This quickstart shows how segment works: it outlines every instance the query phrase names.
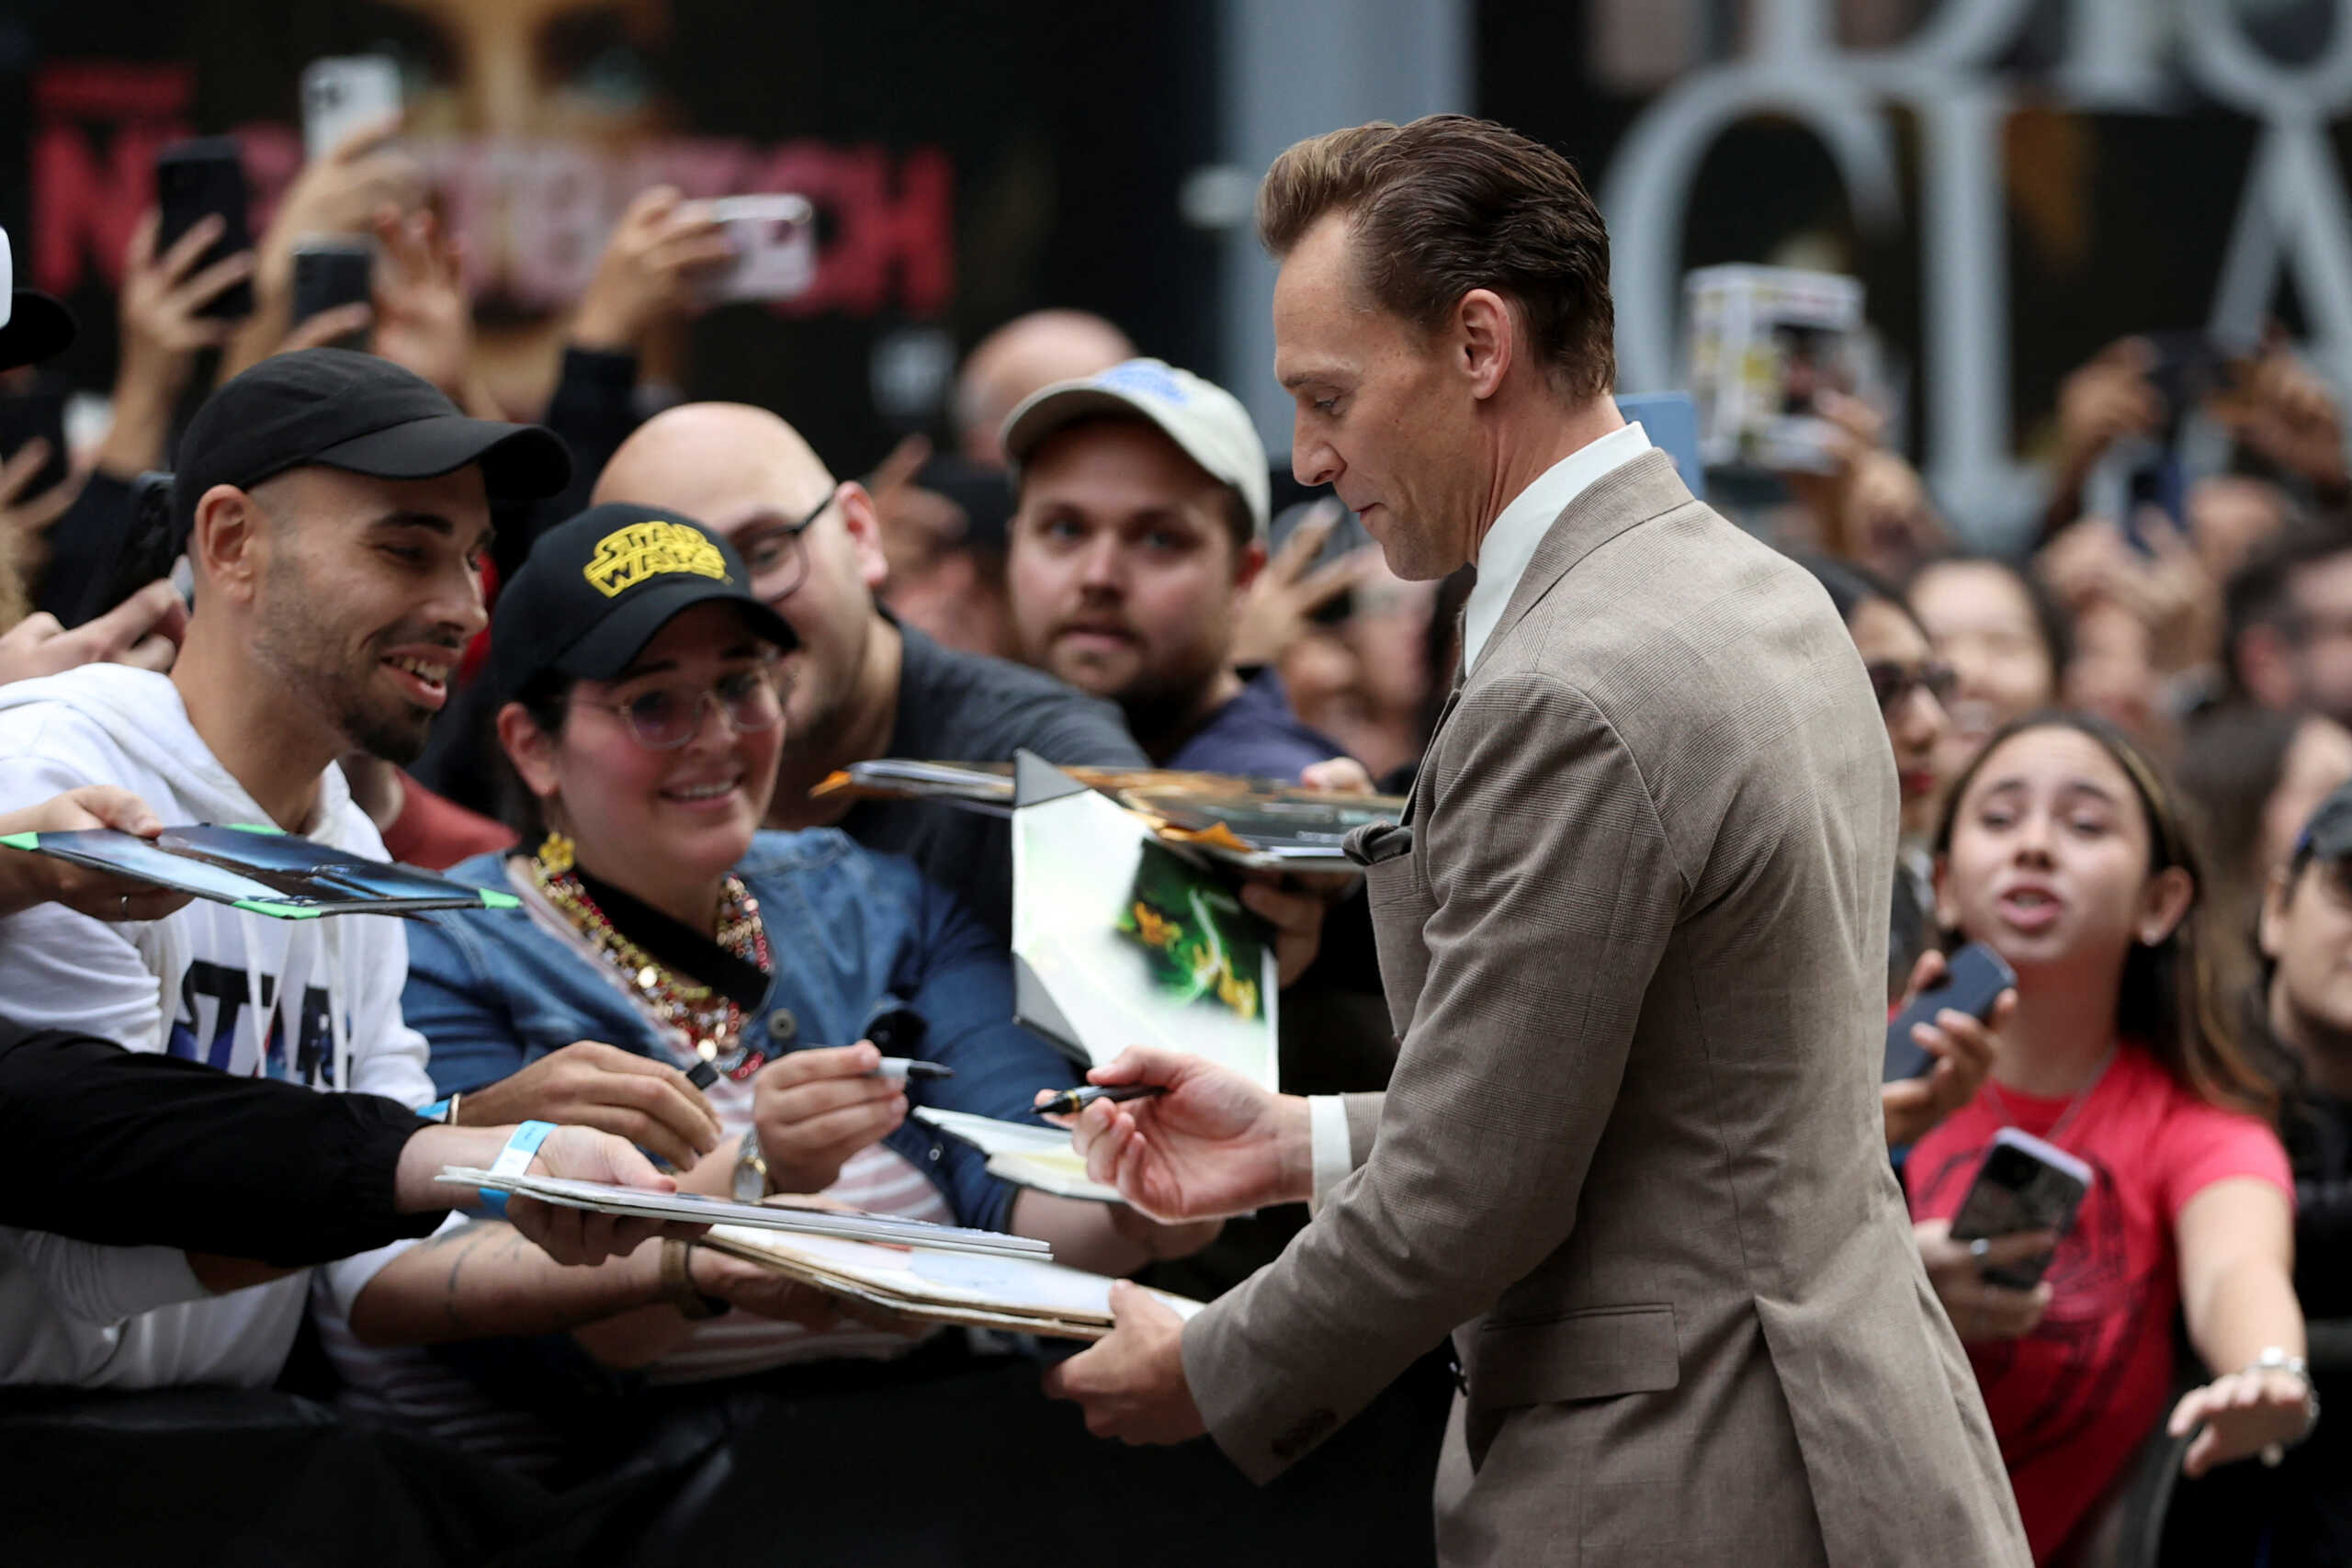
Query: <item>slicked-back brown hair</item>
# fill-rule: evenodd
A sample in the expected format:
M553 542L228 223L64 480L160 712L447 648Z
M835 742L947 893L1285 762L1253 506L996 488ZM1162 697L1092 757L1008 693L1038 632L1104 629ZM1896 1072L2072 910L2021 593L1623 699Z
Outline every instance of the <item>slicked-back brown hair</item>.
M1534 352L1556 389L1573 402L1607 393L1614 385L1613 321L1606 225L1574 165L1566 157L1498 124L1465 115L1427 116L1402 127L1381 120L1303 140L1277 157L1259 191L1258 225L1261 243L1278 257L1288 254L1319 219L1335 210L1346 214L1363 283L1377 303L1428 331L1439 327L1465 292L1485 287L1510 300L1522 317Z

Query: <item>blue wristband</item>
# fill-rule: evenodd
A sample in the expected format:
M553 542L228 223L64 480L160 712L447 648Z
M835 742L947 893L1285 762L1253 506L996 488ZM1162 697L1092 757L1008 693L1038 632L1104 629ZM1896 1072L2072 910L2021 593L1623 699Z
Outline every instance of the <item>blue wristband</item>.
M422 1119L433 1123L445 1124L448 1122L452 1101L446 1098L416 1109L416 1115Z
M492 1174L506 1176L519 1175L526 1169L541 1144L557 1130L555 1124L540 1121L526 1121L516 1127L491 1168ZM506 1213L508 1193L485 1188L477 1190L484 1211L490 1216L503 1218Z

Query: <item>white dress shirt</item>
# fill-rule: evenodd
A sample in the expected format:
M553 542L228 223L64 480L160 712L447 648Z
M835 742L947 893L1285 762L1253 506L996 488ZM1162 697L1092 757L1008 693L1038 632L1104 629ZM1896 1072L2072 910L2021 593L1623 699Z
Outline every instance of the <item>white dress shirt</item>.
M1539 546L1563 510L1592 483L1651 448L1651 444L1639 422L1633 422L1582 446L1542 473L1503 508L1477 549L1476 581L1464 607L1461 667L1466 671L1476 664ZM1309 1096L1312 1186L1310 1210L1317 1210L1355 1166L1343 1104L1339 1096Z
M1476 558L1476 581L1465 604L1461 661L1464 671L1475 667L1539 545L1564 509L1595 481L1649 449L1651 445L1640 423L1630 423L1571 453L1540 475L1503 508L1480 545Z

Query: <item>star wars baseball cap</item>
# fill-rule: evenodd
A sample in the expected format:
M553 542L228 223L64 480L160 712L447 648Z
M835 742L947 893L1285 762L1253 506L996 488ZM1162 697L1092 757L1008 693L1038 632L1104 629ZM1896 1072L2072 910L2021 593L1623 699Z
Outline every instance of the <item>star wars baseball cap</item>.
M540 674L549 671L578 679L610 680L624 671L664 625L687 609L711 601L737 604L755 633L786 652L799 646L791 626L749 589L750 575L729 543L691 518L632 502L609 502L588 509L539 537L520 570L501 589L492 625L491 665L500 699L514 700Z
M69 346L76 335L77 326L70 311L56 299L34 289L14 288L13 258L6 231L0 231L0 370L15 369L48 359Z
M571 457L561 439L543 427L469 418L433 384L385 358L345 349L311 348L266 358L218 388L201 405L180 439L174 491L174 525L178 537L187 537L198 502L215 484L249 488L292 468L315 465L378 478L427 479L479 463L491 501L537 500L559 493L571 478Z
M1006 453L1017 468L1052 434L1080 420L1106 415L1141 417L1160 430L1212 478L1239 491L1250 510L1257 539L1265 540L1270 518L1270 475L1266 453L1248 412L1229 392L1193 374L1151 357L1127 360L1094 376L1054 384L1030 396L1010 414L1001 435Z

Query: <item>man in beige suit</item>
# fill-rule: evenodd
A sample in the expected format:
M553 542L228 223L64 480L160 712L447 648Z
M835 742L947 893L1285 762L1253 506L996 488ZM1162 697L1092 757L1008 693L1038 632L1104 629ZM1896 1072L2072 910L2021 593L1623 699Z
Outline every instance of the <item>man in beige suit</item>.
M1302 481L1332 483L1409 580L1479 567L1464 619L1464 679L1442 714L1401 825L1360 833L1399 1055L1387 1095L1312 1102L1266 1094L1192 1059L1132 1052L1096 1080L1166 1083L1166 1097L1089 1107L1077 1133L1093 1172L1163 1217L1311 1199L1317 1217L1278 1261L1188 1322L1122 1288L1117 1332L1049 1377L1101 1435L1170 1442L1207 1430L1242 1471L1263 1482L1300 1458L1450 1330L1464 1371L1438 1495L1440 1556L1447 1564L1991 1565L2028 1561L2002 1465L1968 1365L1926 1281L1883 1145L1876 1072L1898 795L1882 724L1853 645L1810 577L1693 501L1667 457L1615 412L1606 231L1570 164L1491 123L1442 116L1312 138L1278 159L1261 195L1260 230L1283 264L1274 300L1277 375L1297 400L1293 461Z

